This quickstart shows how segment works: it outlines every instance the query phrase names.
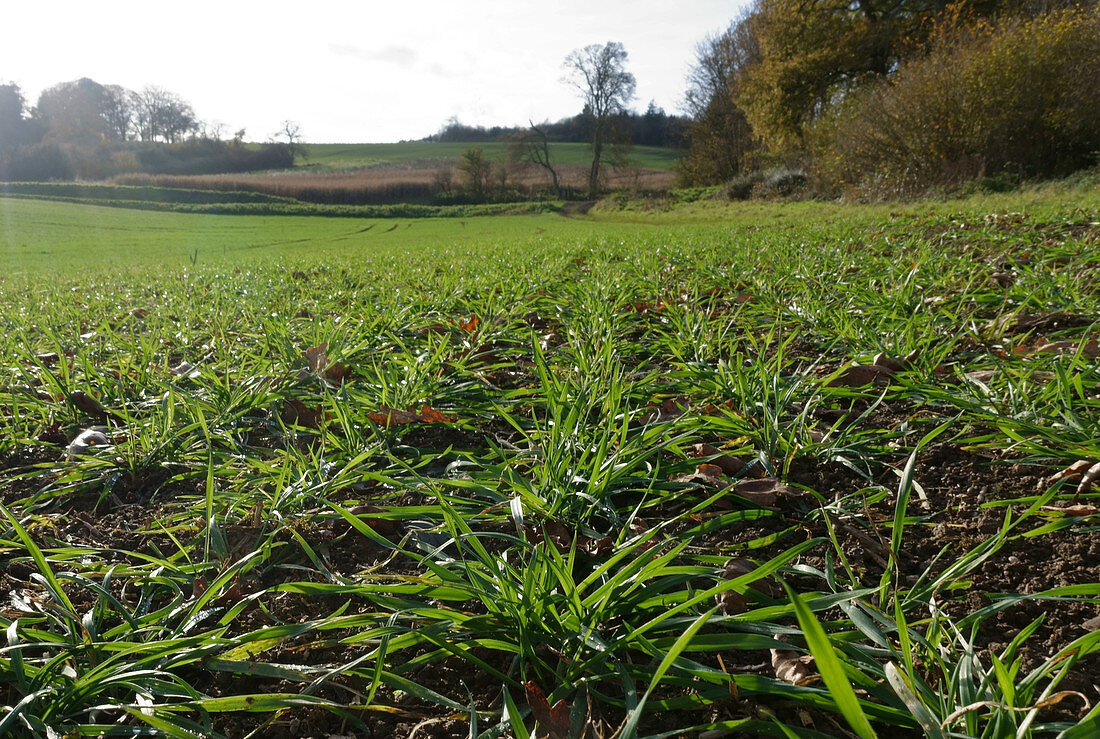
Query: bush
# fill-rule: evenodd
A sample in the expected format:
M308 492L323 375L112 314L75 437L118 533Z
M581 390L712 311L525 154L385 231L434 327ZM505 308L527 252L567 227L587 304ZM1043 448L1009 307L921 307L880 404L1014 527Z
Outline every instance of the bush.
M731 200L747 200L752 197L757 186L763 181L764 177L763 173L758 171L750 171L737 175L727 183L726 188L727 197Z
M761 181L753 191L753 196L763 198L790 197L806 189L808 182L807 174L801 170L783 169L776 169L766 173Z
M53 143L44 143L24 146L15 149L5 166L0 169L0 180L17 181L47 181L72 179L74 173L70 161L61 147Z
M1100 14L1075 8L1029 19L1010 19L1001 24L945 25L934 33L925 55L905 63L888 79L853 94L819 122L809 136L818 169L834 185L851 187L860 195L878 197L912 196L982 177L1042 178L1063 175L1092 164L1100 147Z
M211 139L195 139L177 144L150 144L135 152L141 171L150 174L166 174L185 175L227 173L289 168L293 166L294 160L292 149L288 144L266 144L257 149L249 148L235 141L229 142Z

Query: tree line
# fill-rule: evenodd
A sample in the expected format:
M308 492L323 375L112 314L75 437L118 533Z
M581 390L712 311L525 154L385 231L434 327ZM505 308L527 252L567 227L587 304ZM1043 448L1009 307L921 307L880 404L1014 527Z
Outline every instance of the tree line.
M730 184L730 194L749 195L764 182L766 171L791 171L827 193L847 192L862 197L911 196L980 179L1010 183L1021 179L1058 176L1096 164L1100 143L1100 12L1094 0L756 0L722 32L699 43L684 100L692 121L686 132L687 152L678 165L682 182L694 185Z
M686 116L668 113L651 100L644 112L625 110L614 115L611 120L620 137L635 145L668 148L680 148L684 146L686 132L692 121ZM529 127L519 126L475 126L462 123L456 118L451 118L435 133L425 137L422 141L471 143L483 143L505 141L510 137L526 132ZM586 105L580 113L554 121L546 121L538 124L551 142L568 143L590 143L595 118Z
M207 124L198 118L190 104L177 94L153 85L137 91L84 78L58 84L43 91L34 106L29 106L18 84L0 84L0 180L42 180L97 179L128 172L195 174L244 171L292 166L301 135L293 122L283 122L285 142L257 148L244 147L242 129L230 139L223 140L221 127Z

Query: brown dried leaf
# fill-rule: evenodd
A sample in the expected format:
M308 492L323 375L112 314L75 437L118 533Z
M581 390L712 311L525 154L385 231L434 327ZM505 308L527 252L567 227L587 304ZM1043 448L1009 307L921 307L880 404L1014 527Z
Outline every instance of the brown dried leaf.
M670 398L659 403L651 402L647 407L651 410L638 420L643 425L655 422L668 421L678 418L686 412L687 405L686 401L674 398Z
M598 539L594 539L585 537L582 546L583 550L591 555L597 555L608 554L614 550L614 541L609 535Z
M323 343L319 345L305 350L303 354L309 364L311 371L319 374L328 366L327 351L327 343Z
M551 707L538 685L533 681L526 681L524 685L528 704L540 728L545 731L547 739L569 739L570 733L570 707L563 698Z
M724 478L722 468L714 464L705 463L697 466L694 472L677 476L673 478L673 482L690 483L696 482L720 488L728 487L732 482Z
M419 413L411 410L400 410L383 405L378 412L368 413L367 417L374 423L387 428L395 426L418 422L429 423L453 423L453 419L424 403Z
M480 318L476 315L471 315L468 320L459 319L458 322L459 327L467 334L474 334L477 330L480 323Z
M352 372L350 368L339 362L336 362L325 370L323 374L324 379L335 384L340 384L349 378Z
M854 365L847 368L839 375L826 383L826 387L861 387L875 383L884 383L896 372L889 368L878 365Z
M363 520L369 526L381 535L389 537L400 536L402 531L400 523L394 519L382 518L378 514L388 513L388 509L368 504L362 504L350 508L349 512Z
M426 423L453 423L454 419L433 408L426 404L422 404L419 421Z
M1085 342L1080 342L1072 340L1051 341L1041 338L1031 353L1054 354L1075 354L1079 351L1083 356L1094 357L1100 356L1100 343L1096 340Z
M235 579L229 589L224 591L213 601L213 605L219 607L230 607L236 604L244 598L240 586L239 579Z
M547 541L561 552L567 552L572 548L573 540L573 531L557 521L551 519L543 522L542 526L531 529L528 533L528 537L532 544L539 544Z
M1072 502L1076 504L1081 494L1088 490L1100 480L1100 462L1091 466L1083 475L1077 489Z
M109 417L116 420L121 420L119 416L107 410L100 402L83 392L78 390L70 394L69 399L74 406L86 414L105 422Z
M895 373L904 370L907 364L906 359L897 359L880 352L872 359L872 366L882 367L891 373Z
M723 578L728 579L733 579L756 571L757 566L748 559L740 558L732 558L724 564ZM749 587L763 594L773 598L778 597L780 589L773 576L767 576L751 583Z
M747 463L736 457L722 453L718 448L706 443L698 443L693 445L692 449L694 457L713 457L710 461L710 463L719 467L726 474L730 476L734 476L743 470Z
M1067 479L1072 482L1080 480L1083 476L1094 464L1088 460L1078 460L1063 470L1051 476L1050 481L1055 482L1062 479Z
M769 507L774 506L780 496L793 497L800 497L801 493L796 489L780 482L777 478L769 477L755 480L745 480L733 487L732 492L762 507Z
M290 398L285 400L279 416L285 424L290 425L297 424L308 428L319 429L324 416L323 410L319 407L315 409L304 404L300 399Z
M814 659L811 654L802 654L793 650L784 650L775 649L770 650L771 664L777 678L795 685L807 685L815 682L820 679L819 675L813 671Z
M728 616L744 613L749 610L750 599L745 595L732 590L728 590L721 593L716 596L716 601L723 615Z
M1063 507L1053 506L1042 506L1041 510L1047 512L1056 513L1064 516L1077 517L1088 517L1096 514L1100 509L1096 506L1080 504Z
M415 413L411 411L392 408L383 404L378 412L367 413L367 417L373 422L380 426L387 428L391 427L415 422L419 420L419 416Z

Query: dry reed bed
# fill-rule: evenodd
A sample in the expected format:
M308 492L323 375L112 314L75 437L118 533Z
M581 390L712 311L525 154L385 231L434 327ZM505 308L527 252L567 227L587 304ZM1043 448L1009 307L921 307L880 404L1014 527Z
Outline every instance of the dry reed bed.
M450 188L461 184L461 174L452 168L391 169L370 168L321 174L288 172L262 174L190 175L124 175L114 179L117 184L167 187L191 189L257 192L311 202L349 204L378 204L430 198ZM669 170L627 167L605 169L604 184L610 189L648 192L669 190L676 176ZM493 186L516 190L523 194L532 195L551 190L551 178L545 170L527 165L498 165L491 180ZM563 165L557 169L562 186L579 192L586 188L588 168L580 165Z

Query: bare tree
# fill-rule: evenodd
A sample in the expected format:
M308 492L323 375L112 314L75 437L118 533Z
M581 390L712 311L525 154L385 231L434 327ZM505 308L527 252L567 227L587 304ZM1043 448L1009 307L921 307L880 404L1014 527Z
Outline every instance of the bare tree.
M292 159L300 156L304 158L308 155L305 147L302 143L303 137L302 131L300 123L290 120L284 120L279 131L275 135L276 139L284 138L290 150Z
M753 2L722 34L708 36L696 46L696 59L688 76L683 106L693 119L686 135L689 145L688 153L676 164L683 184L708 185L729 180L751 164L752 154L757 146L752 129L740 104L740 84L746 73L763 57L754 27L758 4Z
M456 164L456 169L462 173L466 186L472 194L479 197L483 196L486 192L492 167L491 161L486 157L482 147L472 147L463 151Z
M149 86L134 95L135 122L140 139L144 142L162 141L174 144L186 135L197 130L198 122L194 112L190 105L176 94L159 87Z
M103 107L100 114L111 130L113 137L120 141L127 141L131 137L135 112L133 106L133 92L119 85L106 85L103 89Z
M594 199L598 193L600 168L610 153L607 146L614 133L614 117L625 110L625 106L635 97L636 78L624 68L629 56L620 42L609 42L603 45L593 44L572 52L565 59L566 76L565 81L578 90L584 101L586 114L591 118L593 158L589 174L589 196Z
M687 78L688 85L683 104L687 112L694 117L701 115L714 99L731 94L731 86L736 86L746 70L761 59L762 54L754 26L757 5L754 1L720 35L709 34L696 45L696 59Z
M562 190L557 172L551 163L547 124L537 125L532 122L527 130L509 136L507 140L507 147L510 160L514 162L525 162L534 164L548 171L551 177L555 197L562 199Z

